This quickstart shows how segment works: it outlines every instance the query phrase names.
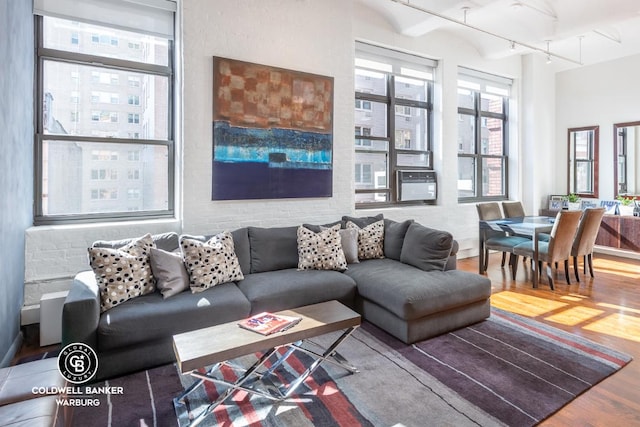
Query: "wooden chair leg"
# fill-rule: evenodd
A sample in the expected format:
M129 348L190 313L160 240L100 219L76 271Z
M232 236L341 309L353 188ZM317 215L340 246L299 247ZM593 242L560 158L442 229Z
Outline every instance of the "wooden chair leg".
M574 256L573 259L574 272L576 279L578 283L580 282L579 278L578 267L578 260L576 256Z
M586 276L587 272L587 255L584 255L583 258L583 272Z
M549 284L551 290L554 290L553 275L551 265L550 263L547 263L546 273Z
M594 276L592 261L592 254L588 254L587 257L590 274L593 279Z
M501 267L504 267L505 266L506 258L506 252L503 252L502 255Z
M484 262L483 271L486 272L488 267L488 263L489 253L488 249L485 249L484 260Z
M568 285L572 284L570 282L569 263L569 260L567 259L568 260L564 260L564 267L566 280Z
M511 257L511 262L512 274L512 278L515 282L516 279L516 275L518 266L518 255L512 254Z

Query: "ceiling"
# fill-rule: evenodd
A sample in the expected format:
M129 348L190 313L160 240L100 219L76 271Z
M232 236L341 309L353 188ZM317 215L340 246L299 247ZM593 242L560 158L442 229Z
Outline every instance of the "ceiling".
M486 58L502 58L536 52L543 56L550 56L553 64L560 70L614 59L640 53L640 2L636 0L475 0L471 1L449 0L356 0L381 14L399 34L411 37L420 37L436 31L446 32L467 40ZM547 48L551 55L546 55Z

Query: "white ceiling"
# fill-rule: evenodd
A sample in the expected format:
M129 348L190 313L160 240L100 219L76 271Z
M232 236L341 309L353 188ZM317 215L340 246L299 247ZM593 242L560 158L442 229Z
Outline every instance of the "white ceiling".
M419 37L435 31L449 32L468 41L486 58L498 58L535 52L517 42L546 51L548 40L549 52L573 61L568 61L552 55L552 62L560 69L592 64L640 53L640 1L636 0L475 0L471 1L449 0L357 0L361 3L381 14L398 33L411 37ZM505 38L505 40L422 11L427 10ZM516 42L513 50L509 39Z

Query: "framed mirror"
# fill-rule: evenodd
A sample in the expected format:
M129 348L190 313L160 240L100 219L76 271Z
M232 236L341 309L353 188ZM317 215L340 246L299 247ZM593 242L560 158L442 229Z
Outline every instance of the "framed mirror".
M598 165L599 141L599 126L587 126L589 127L572 128L568 129L568 157L569 161L568 174L568 194L575 193L581 197L594 198L598 198L598 180L599 169Z
M640 172L638 169L640 166L640 120L634 122L618 123L614 125L614 196L625 195L635 195L640 194Z

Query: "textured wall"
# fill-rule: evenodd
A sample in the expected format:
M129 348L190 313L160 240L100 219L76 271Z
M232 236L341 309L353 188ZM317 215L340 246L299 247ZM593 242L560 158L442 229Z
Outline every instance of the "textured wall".
M309 0L272 0L265 2L250 0L215 2L215 8L210 0L191 0L183 2L184 84L184 232L215 231L245 225L291 225L307 222L332 221L341 215L353 212L353 66L352 1L338 0L313 1ZM212 126L212 56L218 56L334 77L333 156L333 196L329 198L260 200L215 202L211 200Z
M0 234L2 241L0 252L2 283L0 288L0 364L7 365L17 348L19 334L20 310L23 300L25 232L32 222L33 178L33 110L32 96L33 90L33 21L30 1L0 0L0 59L0 110L0 139L2 146L0 157Z

